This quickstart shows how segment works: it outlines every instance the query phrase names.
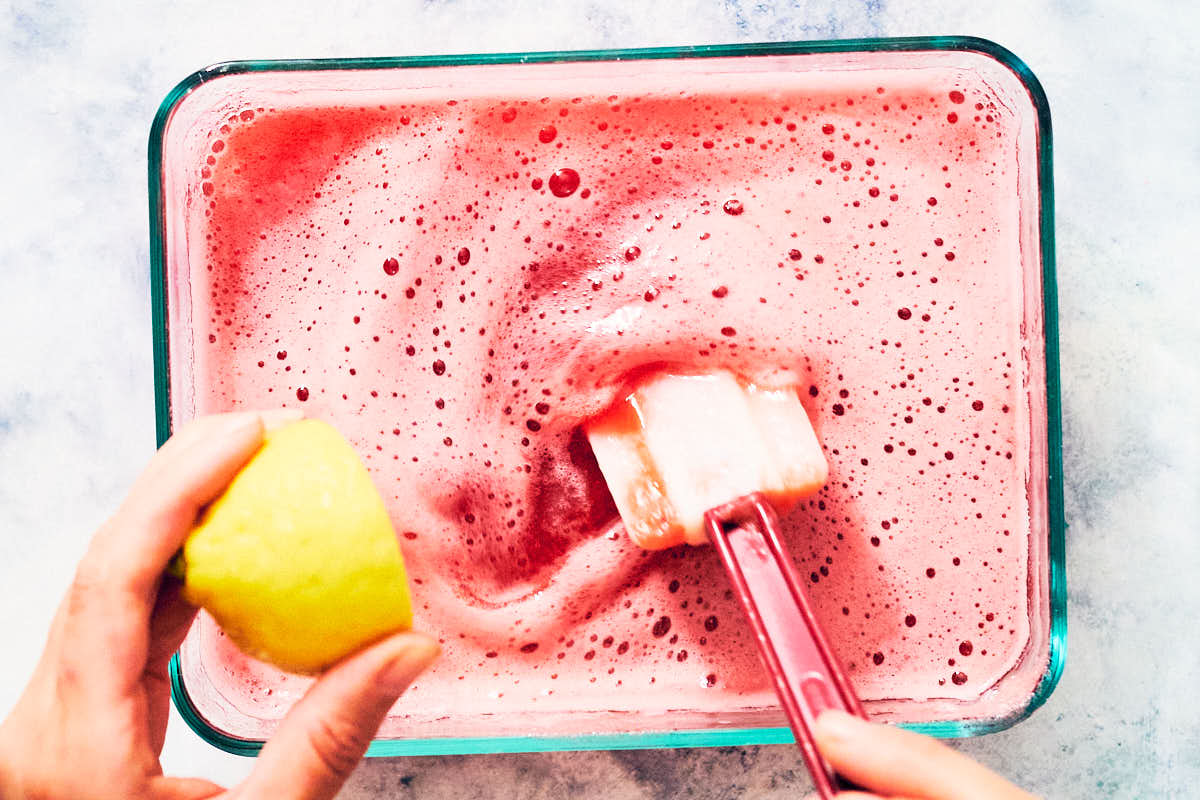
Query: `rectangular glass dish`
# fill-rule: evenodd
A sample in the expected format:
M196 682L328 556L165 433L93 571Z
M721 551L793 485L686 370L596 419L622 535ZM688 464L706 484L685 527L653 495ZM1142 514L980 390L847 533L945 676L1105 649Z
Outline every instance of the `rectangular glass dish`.
M828 323L794 322L814 360L808 410L831 453L830 505L847 516L812 528L853 565L848 573L826 553L794 551L832 638L873 715L937 736L975 735L1008 727L1044 703L1059 678L1065 652L1064 538L1049 110L1037 80L1020 60L994 43L959 36L660 49L222 64L193 74L165 98L151 131L149 161L152 285L158 439L197 414L248 406L302 404L346 430L380 481L405 477L370 437L397 423L353 390L356 369L333 368L334 360L393 335L385 326L360 333L389 284L437 230L480 227L486 245L457 250L457 264L483 270L491 253L517 253L531 234L496 206L490 232L477 221L492 195L528 202L633 203L614 188L619 176L675 167L640 186L643 196L707 196L709 182L742 199L677 215L673 230L764 218L813 217L781 241L777 269L796 279L813 314L881 314L820 338ZM727 697L693 692L707 638L718 639L714 614L697 641L678 616L661 689L592 689L586 681L523 703L521 691L497 692L492 662L459 668L462 691L455 695L450 676L433 677L394 708L368 754L401 755L762 744L793 740L781 713L757 685ZM171 663L173 697L182 715L203 738L232 753L255 754L307 683L240 657L203 614ZM581 169L570 186L533 152L587 163L586 142L624 143L615 124L609 141L605 114L624 115L627 127L671 131L643 148L632 138L607 171ZM980 617L978 637L954 642L948 669L938 675L911 639L941 606ZM932 441L933 460L887 468L886 456L919 449L884 429L924 423L926 436L956 414L954 402L980 396L961 412L975 439ZM630 272L677 241L636 213L593 234L619 233ZM971 550L920 569L936 584L909 584L891 571L887 547L899 564L954 545L955 530L1000 546L981 562ZM472 153L535 136L546 150L514 149L514 168L481 190ZM881 521L860 509L856 487L912 506ZM904 365L889 390L923 387L910 405L868 382L895 358ZM890 594L852 613L826 586L839 579L867 597ZM779 112L718 122L705 134L700 118L740 104ZM740 240L703 230L696 252L739 254ZM381 230L416 215L413 232L389 234L388 246L358 238L361 224ZM528 682L554 654L528 646L514 658ZM626 274L597 259L591 290L608 292ZM406 382L400 347L394 362L381 357L371 380ZM328 230L313 222L338 194L354 198ZM455 272L454 261L431 257L425 288ZM411 568L428 563L415 533L402 544ZM816 392L845 373L842 403ZM302 350L292 343L319 324L324 338ZM529 128L521 115L538 106L557 109ZM398 184L422 203L382 200ZM767 168L743 181L728 170L751 164ZM607 675L645 678L613 661ZM474 174L471 201L463 206L463 176ZM849 455L876 435L889 445ZM980 592L1012 614L966 598ZM927 389L940 371L947 399ZM458 577L412 572L448 586ZM679 700L653 709L654 691ZM398 287L386 313L405 307ZM677 568L659 560L652 579ZM420 584L417 606L436 591ZM720 635L743 621L726 616ZM667 297L677 276L661 275ZM687 174L700 157L718 160ZM686 668L690 684L670 684Z

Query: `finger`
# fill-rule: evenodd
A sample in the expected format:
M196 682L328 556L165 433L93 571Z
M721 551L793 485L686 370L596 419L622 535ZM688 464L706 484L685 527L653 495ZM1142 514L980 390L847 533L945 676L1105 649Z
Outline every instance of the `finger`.
M184 430L172 449L160 451L134 485L117 513L94 538L85 557L85 564L104 571L105 579L121 589L149 596L150 584L154 583L195 522L200 509L223 489L261 444L263 428L258 414L246 413L199 420Z
M176 462L180 453L196 442L209 437L229 421L241 417L256 415L261 419L265 430L269 431L288 423L303 418L304 412L300 409L273 409L244 411L207 415L192 419L171 435L169 439L160 447L134 485L136 489L143 480L153 485L156 476L165 468Z
M165 744L166 730L170 713L171 692L169 671L165 668L160 671L145 674L142 679L145 701L145 714L147 726L147 745L156 758L160 757Z
M859 791L844 791L838 792L835 796L835 800L925 800L922 798L911 797L896 795L885 796L872 793ZM804 800L821 800L818 794L813 793L807 796Z
M177 579L165 578L158 594L150 622L150 636L142 682L147 698L147 711L152 748L156 754L162 751L169 714L170 696L169 659L179 647L199 610L186 602L181 595L182 585Z
M180 442L173 452L164 454L162 468L136 482L118 515L120 523L122 540L113 547L127 558L133 549L137 560L128 563L127 575L137 590L156 580L195 523L200 510L219 495L261 444L264 431L283 420L300 419L301 411L284 410L268 412L246 412L202 418L180 432Z
M149 796L153 797L157 800L204 800L218 796L225 791L223 787L204 779L194 778L160 777L151 779Z
M150 623L150 643L146 661L148 668L164 666L181 644L198 612L197 608L186 601L182 596L183 584L175 578L165 578L157 595Z
M249 797L285 797L295 800L324 800L334 797L359 761L392 705L413 680L438 656L438 644L426 635L408 631L389 637L339 663L320 678L292 710L261 753L256 768L241 788Z
M256 412L250 411L208 415L195 418L185 424L172 434L153 455L146 467L139 475L132 486L128 496L133 497L153 490L164 473L168 473L182 461L186 461L186 452L195 444L211 437L223 427L264 412Z
M181 432L179 442L140 478L117 514L97 533L79 566L68 596L62 638L70 644L61 648L66 677L90 674L91 665L108 662L117 668L105 673L117 683L112 688L119 692L128 691L144 672L148 653L150 620L164 566L191 529L201 507L213 499L261 445L263 426L261 413L250 412L201 419ZM108 692L101 692L96 699L105 704ZM95 678L88 685L99 688ZM77 679L70 686L81 685Z
M177 468L181 462L186 463L190 449L196 444L212 438L230 426L257 417L266 432L304 417L301 409L277 409L234 412L197 417L184 425L161 446L131 487L129 497L136 497L148 491L152 493L161 476Z
M958 800L963 797L983 800L1025 800L1032 797L971 759L928 737L894 727L870 723L843 712L826 711L816 720L815 731L818 748L839 774L860 787L889 797L908 796L930 800Z
M169 659L181 644L199 610L182 598L182 582L166 576L160 584L150 622L150 636L142 683L145 691L150 742L151 749L156 755L160 755L165 742L166 729L170 712L170 692ZM279 415L266 412L260 415L265 431L296 418L296 414ZM188 427L191 438L211 435L212 427L201 424ZM220 418L210 417L206 421L215 422ZM180 451L188 452L185 445Z
M134 485L120 509L93 540L84 561L102 575L104 582L149 600L163 570L194 524L201 509L219 494L260 445L266 425L280 417L298 418L300 412L283 410L276 412L246 412L201 418L189 424L160 450Z

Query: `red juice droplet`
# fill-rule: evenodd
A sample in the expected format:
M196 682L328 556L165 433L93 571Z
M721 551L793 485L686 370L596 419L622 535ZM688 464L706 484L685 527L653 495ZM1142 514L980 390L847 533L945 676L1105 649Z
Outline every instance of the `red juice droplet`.
M560 197L566 197L572 194L578 189L580 181L579 173L575 170L570 168L562 168L555 171L551 176L548 182L548 186L553 195Z

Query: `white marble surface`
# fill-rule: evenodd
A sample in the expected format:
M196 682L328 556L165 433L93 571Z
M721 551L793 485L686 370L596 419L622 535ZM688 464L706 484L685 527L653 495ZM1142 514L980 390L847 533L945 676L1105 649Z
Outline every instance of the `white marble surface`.
M10 0L0 6L0 153L4 153L0 197L0 628L0 714L7 713L34 664L48 621L92 530L115 505L154 447L145 164L146 137L154 111L167 90L194 68L225 59L417 54L950 33L989 37L1020 54L1045 84L1054 117L1071 641L1064 680L1045 707L1012 730L959 746L1036 791L1055 797L1195 797L1200 790L1200 648L1195 630L1200 609L1200 433L1200 291L1193 244L1200 229L1200 48L1200 13L1190 3L1064 0L1017 0L993 5L949 0L587 2L436 0L383 3L288 2L274 9L230 0L173 3ZM417 797L794 798L807 791L807 779L790 746L739 749L372 760L358 769L344 797ZM217 752L174 719L164 755L167 770L234 782L253 762Z

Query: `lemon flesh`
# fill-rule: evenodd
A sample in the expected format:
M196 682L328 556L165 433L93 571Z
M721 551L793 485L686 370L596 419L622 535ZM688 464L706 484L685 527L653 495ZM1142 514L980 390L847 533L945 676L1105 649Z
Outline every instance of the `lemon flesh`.
M207 610L233 642L249 655L294 673L316 673L377 638L411 626L411 600L403 561L391 521L370 476L350 444L331 425L315 420L301 420L266 434L262 447L204 513L183 546L184 599Z

